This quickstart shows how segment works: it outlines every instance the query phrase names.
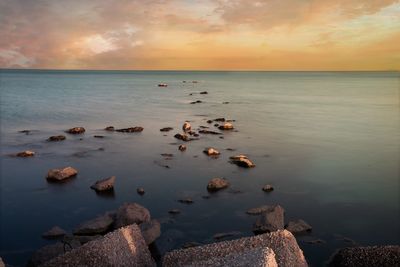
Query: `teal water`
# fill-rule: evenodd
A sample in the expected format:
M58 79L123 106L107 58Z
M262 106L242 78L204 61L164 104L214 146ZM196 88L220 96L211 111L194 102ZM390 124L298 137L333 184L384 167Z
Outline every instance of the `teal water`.
M16 266L25 264L34 250L52 242L41 239L41 234L55 224L70 231L82 221L116 208L124 202L138 202L149 209L153 217L163 220L162 231L165 236L175 233L173 244L166 248L161 238L158 242L160 252L179 247L187 241L212 242L213 233L239 231L242 236L249 236L256 217L245 215L247 208L268 204L279 204L285 208L286 221L301 218L313 226L313 234L297 237L309 263L314 266L322 265L337 248L352 245L341 240L343 236L352 239L359 245L400 244L399 139L400 120L399 105L399 72L164 72L12 71L0 70L1 136L1 186L0 255L6 262ZM179 142L173 136L187 119L196 128L217 117L233 118L238 132L225 133L223 140L215 136L201 136L200 140L187 143L188 151L181 153L177 148ZM79 170L79 176L66 184L48 184L45 178L48 169L71 165ZM95 181L113 175L117 176L114 196L105 198L97 195L88 187ZM204 199L207 181L214 177L226 177L231 183L231 188ZM66 142L46 143L45 139L73 126L84 126L87 131L83 136L67 136ZM229 156L246 153L258 165L252 169L242 169L228 163ZM101 129L110 125L117 127L144 126L144 131L139 134L108 133ZM218 159L210 159L202 153L203 149L211 145L223 153ZM27 149L37 151L35 158L19 159L8 155ZM182 196L191 196L196 203L186 206L175 201ZM183 212L169 221L168 209L179 208ZM266 182L276 187L272 193L267 194L260 190ZM167 161L163 160L160 153L174 153L174 159ZM158 129L170 126L176 128L165 136ZM315 239L323 239L326 244L312 245L306 242ZM135 193L138 186L144 187L147 193L141 197ZM29 136L18 132L25 129L33 130ZM161 81L169 84L166 88L156 87ZM205 103L190 105L193 100L201 100ZM105 135L104 139L93 138L94 134ZM192 94L201 91L209 91L207 95ZM170 170L158 165L166 163ZM182 82L196 80L200 83ZM226 151L232 147L237 151Z

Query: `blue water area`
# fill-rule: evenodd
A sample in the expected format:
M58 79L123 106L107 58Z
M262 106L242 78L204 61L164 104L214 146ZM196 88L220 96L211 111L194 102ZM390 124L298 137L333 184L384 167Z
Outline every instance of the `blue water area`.
M110 210L116 210L123 202L136 202L148 208L153 217L161 220L163 233L158 242L160 253L176 248L189 241L211 243L215 233L237 231L242 236L251 236L256 217L245 214L246 209L268 204L280 204L285 210L285 222L301 218L313 226L312 233L296 237L310 265L321 266L337 248L355 245L400 244L399 171L399 72L254 72L64 71L24 71L0 70L1 130L1 186L0 255L7 263L17 266L25 264L36 249L53 242L40 238L42 233L56 224L70 232L81 222ZM195 130L202 125L218 131L208 120L220 117L234 120L235 131L224 133L222 140L218 135L201 135L200 139L186 143L188 148L184 153L178 150L179 141L172 136L180 131L184 121L189 120ZM45 178L48 169L72 166L80 171L77 177L60 184L48 183ZM113 196L98 195L88 187L95 181L113 175L117 176ZM231 184L230 188L210 195L206 189L207 181L215 177L226 177ZM82 136L67 135L67 140L53 143L45 142L49 136L63 134L67 128L83 125L87 130ZM229 163L229 156L245 153L257 166L251 169L243 169ZM134 126L144 126L144 132L128 134L103 131L110 124L118 128ZM24 150L34 150L37 154L32 158L17 158L9 155ZM219 158L210 158L201 152L207 147L214 147L222 153ZM195 204L185 205L176 201L183 197L191 197ZM265 193L261 189L265 183L275 187L273 192ZM182 210L181 214L173 216L167 212L175 207ZM165 160L160 153L174 153L172 160ZM136 194L136 187L146 188L145 196ZM164 245L163 236L172 236L173 242ZM159 132L160 127L175 127L171 132ZM309 244L308 240L323 239L323 244ZM18 131L26 129L33 130L27 135ZM167 83L169 87L157 87L158 83ZM204 103L189 104L198 99ZM105 135L102 140L93 135Z

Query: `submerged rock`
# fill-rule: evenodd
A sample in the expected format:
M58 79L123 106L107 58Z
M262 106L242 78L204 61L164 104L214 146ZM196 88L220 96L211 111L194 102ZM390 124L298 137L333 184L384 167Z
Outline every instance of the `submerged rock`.
M178 133L174 135L174 137L180 140L185 141L190 141L190 139L188 135L184 134L183 134Z
M241 167L249 168L254 167L255 167L255 164L248 159L247 156L243 155L236 155L238 156L234 156L230 157L231 163L233 163Z
M250 215L259 215L271 209L272 207L268 205L263 205L263 206L252 208L247 210L246 213Z
M114 126L109 126L107 127L103 130L110 131L114 131L115 130Z
M209 130L201 129L203 130L199 130L199 133L204 134L220 135L222 134L222 133Z
M92 137L97 138L104 138L104 136L102 135L95 135Z
M271 206L268 210L262 213L261 215L256 221L253 227L253 231L255 234L259 234L271 232L284 229L284 209L279 205L274 205L276 206Z
M64 230L58 226L55 226L50 229L42 234L42 237L48 239L54 239L62 237L66 235L67 234L65 230Z
M149 245L153 243L161 234L161 226L159 221L155 219L153 219L149 222L145 222L140 225L140 230L141 228L142 235L147 245Z
M270 192L274 190L273 186L268 184L266 185L264 185L262 189L262 190L266 192Z
M24 151L23 151L16 154L17 157L33 157L35 154L35 152L28 150Z
M207 148L203 151L206 155L211 156L216 156L220 155L220 152L215 149L210 147L211 148Z
M68 129L66 132L70 134L83 134L85 132L85 128L83 127L75 127Z
M137 189L137 193L140 195L144 195L145 193L145 192L144 188L140 188L142 187L138 188Z
M134 126L136 127L132 127L119 129L115 130L118 132L129 133L141 132L145 129L144 128L139 126Z
M113 190L116 177L114 176L113 176L100 180L96 181L90 188L95 190L98 192Z
M51 136L46 140L49 141L54 142L58 141L62 141L66 139L66 136L62 135L59 135L55 136Z
M303 220L300 219L295 221L290 221L285 228L289 231L294 234L298 234L312 231L312 227L307 223Z
M190 104L204 103L202 102L204 101L198 100L190 102Z
M191 130L191 126L189 122L186 121L186 123L185 121L182 127L183 131L186 132L190 131Z
M183 198L178 200L178 202L186 204L193 204L194 202L191 198L187 197L188 198Z
M171 127L163 127L165 128L161 128L160 131L163 132L168 132L174 129Z
M214 119L214 121L219 122L224 122L227 120L225 118L221 117L222 118L218 118Z
M171 209L173 210L169 210L168 213L173 214L178 214L182 212L178 209Z
M207 120L207 123L211 124L213 121L211 120Z
M42 247L33 253L27 265L29 267L33 267L44 266L41 264L43 264L57 257L58 256L63 255L66 251L70 251L70 250L78 247L82 244L78 241L76 240L71 242L68 242L68 245L64 245L66 244L60 242ZM56 265L49 265L52 266L58 266Z
M150 221L151 218L149 210L142 206L136 203L124 203L123 205L118 208L116 216L115 227L117 228L136 223L137 224L141 224L141 223Z
M73 234L78 235L89 235L102 234L107 232L111 227L114 221L112 217L109 213L104 214L81 224L73 231Z
M179 145L178 149L181 151L184 151L188 148L184 145Z
M69 178L76 176L78 172L77 170L71 167L64 167L66 168L58 169L53 169L49 170L46 178L49 180L61 181L66 179Z
M218 128L221 130L233 130L234 128L232 123L227 122L225 123L224 124L219 126Z
M200 94L208 94L208 92L207 91L204 91L200 92Z
M210 180L207 185L207 190L210 191L217 191L228 187L229 186L229 182L224 178L214 178Z

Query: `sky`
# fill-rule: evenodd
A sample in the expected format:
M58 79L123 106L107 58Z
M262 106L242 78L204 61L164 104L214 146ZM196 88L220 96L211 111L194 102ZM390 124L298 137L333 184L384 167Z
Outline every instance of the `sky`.
M266 0L262 1L238 0L114 0L0 0L0 68L81 69L186 70L400 70L400 0Z

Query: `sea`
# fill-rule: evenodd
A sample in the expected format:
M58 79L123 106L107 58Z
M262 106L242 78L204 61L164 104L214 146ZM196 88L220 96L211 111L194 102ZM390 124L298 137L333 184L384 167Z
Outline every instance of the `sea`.
M226 240L254 235L251 228L258 217L246 214L247 209L264 205L281 205L285 210L285 222L302 219L312 226L312 232L295 236L310 266L323 266L336 250L343 247L400 244L400 184L399 177L400 147L400 72L301 72L189 71L76 71L46 70L4 70L0 72L1 171L0 196L0 257L11 266L24 266L38 248L56 242L43 239L41 234L57 224L70 233L82 222L118 208L122 203L138 203L150 210L152 218L160 220L162 235L153 245L160 258L166 252L180 247L187 242L212 243L214 233L235 233ZM224 131L222 135L200 135L198 139L185 143L187 150L182 152L177 149L182 142L173 136L181 132L183 123L188 120L196 132L203 125L214 131L219 131L209 120L222 118L234 120L234 131ZM48 169L72 166L79 171L78 176L63 183L50 183L45 179ZM98 194L90 188L93 182L111 176L116 176L113 194ZM208 181L216 177L224 177L230 182L230 188L210 194L206 188ZM229 156L244 154L257 165L253 168L241 168L229 162ZM125 133L104 131L107 126L118 128L140 126L145 129L140 133ZM64 131L75 126L83 126L87 130L83 135L70 135ZM25 149L37 152L33 158L19 158L12 155ZM206 156L202 150L211 146L222 153L218 158ZM48 136L66 134L67 140L59 142L46 142ZM178 200L189 196L195 202L191 205L181 204ZM261 191L265 183L274 186L272 193ZM181 209L180 215L169 215L170 209ZM136 194L137 187L145 188L145 195ZM162 127L174 127L171 132L160 132ZM174 154L168 158L162 157L163 153ZM168 87L158 87L159 83L167 83ZM30 129L29 135L21 132ZM199 99L201 103L189 104Z

